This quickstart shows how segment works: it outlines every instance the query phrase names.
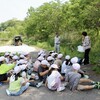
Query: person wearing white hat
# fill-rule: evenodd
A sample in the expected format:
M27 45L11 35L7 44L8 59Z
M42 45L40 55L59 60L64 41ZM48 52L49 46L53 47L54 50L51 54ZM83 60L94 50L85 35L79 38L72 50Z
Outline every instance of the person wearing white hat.
M66 75L64 74L72 70L72 67L70 65L70 57L71 56L67 55L66 54L65 61L63 61L61 68L61 74L64 75Z
M5 61L5 57L3 56L1 56L0 59L0 65Z
M54 62L54 58L51 56L49 56L48 55L47 60L51 66Z
M24 59L25 57L22 53L20 56L20 59Z
M12 57L13 61L13 62L17 62L19 59L20 58L16 55L15 55Z
M29 80L24 80L24 78L20 76L20 72L21 70L19 66L18 66L14 68L14 74L10 77L9 88L7 89L6 90L7 95L10 96L17 96L21 95L24 91L28 89L29 85L30 85ZM13 78L13 79L10 78L14 77Z
M18 65L27 64L27 61L23 59L20 59L17 63Z
M39 56L33 64L33 69L36 73L38 71L38 67L41 65L41 61L45 59L43 58L45 57Z
M38 72L39 80L44 82L45 83L47 76L50 70L48 66L48 61L46 60L42 60L41 64L38 68Z
M61 72L62 60L63 54L58 54L57 58L54 62L55 65L56 63L59 68L60 73Z
M51 67L51 73L47 78L46 84L49 89L51 90L55 90L59 91L59 92L64 90L66 88L61 84L61 80L63 80L64 79L58 71L58 66L55 64L53 64L49 67Z
M77 72L80 70L80 65L77 63L76 63L72 65L73 69L74 70L70 72L66 75L65 76L65 81L69 83L69 86L71 91L82 90L87 90L91 89L96 88L98 87L97 83L96 85L94 81L86 78L81 78L81 74ZM82 85L80 84L85 82L87 82L93 84L95 85Z
M78 57L74 57L71 59L71 63L73 63L71 64L78 63Z

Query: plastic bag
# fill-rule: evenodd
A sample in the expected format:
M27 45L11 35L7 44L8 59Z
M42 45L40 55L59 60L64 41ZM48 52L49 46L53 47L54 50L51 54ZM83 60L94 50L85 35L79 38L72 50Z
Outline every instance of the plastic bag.
M85 51L83 46L79 45L78 48L79 53L80 52L84 52Z

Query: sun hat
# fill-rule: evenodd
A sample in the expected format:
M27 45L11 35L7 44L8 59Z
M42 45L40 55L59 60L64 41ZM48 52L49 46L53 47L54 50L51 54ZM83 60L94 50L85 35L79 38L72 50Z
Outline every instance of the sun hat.
M14 60L18 60L19 58L17 55L13 56L12 60L13 59Z
M59 53L52 53L51 56L53 57Z
M0 57L0 62L5 60L5 57L3 56Z
M40 55L46 52L44 50L40 50L38 53L38 55Z
M22 54L21 53L20 58L24 58L26 57Z
M9 52L7 52L6 51L5 56L8 56L9 54Z
M78 57L73 57L71 60L72 65L73 64L78 62Z
M25 70L27 66L28 65L22 64L24 65L19 65L19 66L21 70Z
M29 54L28 52L24 52L23 55L25 56Z
M22 59L21 58L18 62L18 64L26 64L28 62L26 60Z
M77 72L80 68L80 65L77 63L76 63L72 65L73 69L77 70Z
M47 65L48 67L48 61L46 60L42 60L41 64L43 65Z
M69 54L68 56L67 54L65 57L66 60L69 60L70 58Z
M57 58L59 58L59 59L63 57L63 54L58 54Z
M44 58L43 56L39 56L37 59L41 61L45 59Z
M47 58L48 61L54 60L55 59L51 56L50 56L48 57Z
M58 66L55 64L53 64L49 67L53 68L58 69Z
M18 74L21 70L22 69L18 66L17 65L14 69L14 73Z

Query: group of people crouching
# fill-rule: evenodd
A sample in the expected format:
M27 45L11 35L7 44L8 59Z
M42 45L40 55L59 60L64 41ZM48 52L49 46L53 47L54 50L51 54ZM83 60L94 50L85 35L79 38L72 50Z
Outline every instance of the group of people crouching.
M78 57L74 57L72 58L68 55L65 56L65 60L62 53L59 54L53 51L51 51L48 53L47 53L43 50L41 50L38 54L36 60L33 62L30 54L28 53L8 53L8 52L4 54L4 55L0 57L0 83L1 87L4 81L5 83L5 81L9 83L9 87L6 90L7 95L12 96L18 96L22 94L23 92L27 90L29 86L35 87L38 88L44 84L44 86L53 91L57 91L60 92L66 89L64 88L68 86L71 91L83 90L86 90L100 87L100 83L89 79L90 78L86 76L84 71L81 70L81 66L80 66ZM90 83L92 83L88 85L82 85L83 82Z

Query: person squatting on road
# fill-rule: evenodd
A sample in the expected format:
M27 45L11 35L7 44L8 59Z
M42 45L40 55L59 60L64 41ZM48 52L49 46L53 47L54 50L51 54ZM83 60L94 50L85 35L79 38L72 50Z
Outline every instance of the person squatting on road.
M60 37L58 33L56 33L56 35L54 39L54 44L55 42L54 46L55 48L55 52L59 53L60 49Z

